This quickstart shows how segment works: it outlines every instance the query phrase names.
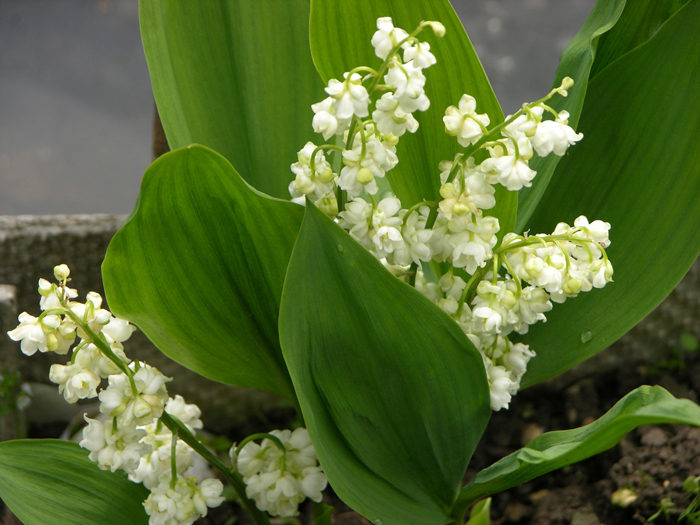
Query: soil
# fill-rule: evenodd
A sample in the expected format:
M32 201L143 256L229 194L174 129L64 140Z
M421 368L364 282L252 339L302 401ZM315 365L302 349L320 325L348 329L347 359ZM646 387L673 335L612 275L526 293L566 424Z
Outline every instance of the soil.
M618 445L600 455L556 471L494 496L492 503L492 525L611 525L642 524L656 514L654 525L674 525L693 499L681 487L688 476L700 476L700 429L681 425L643 426L627 435ZM677 396L697 402L700 391L700 352L694 352L680 368L623 367L612 372L580 379L564 388L545 383L520 392L514 399L509 410L495 413L467 471L465 482L478 471L517 449L544 432L578 427L591 422L609 410L621 397L642 384L658 384ZM203 525L225 525L251 523L238 506L227 502L196 523ZM328 489L324 503L336 505L332 525L371 525L339 501ZM630 489L637 496L625 507L611 504L611 496L620 489ZM5 512L0 525L20 525L10 513ZM302 521L310 524L310 505L302 507ZM667 512L658 512L664 499ZM234 441L240 441L241 436L228 436Z
M646 523L660 508L662 500L668 498L670 508L654 519L655 525L675 524L692 499L681 487L689 476L700 476L700 429L682 425L642 426L628 435L616 446L597 456L546 475L492 497L492 525L605 525ZM595 420L612 407L621 397L642 384L657 384L667 389L675 396L698 401L700 382L700 359L694 358L681 370L652 370L644 366L623 368L610 373L582 379L566 388L563 393L545 384L520 392L508 411L495 413L470 466L467 478L505 455L518 449L543 432L579 427ZM611 495L621 489L630 489L637 497L625 507L611 504Z

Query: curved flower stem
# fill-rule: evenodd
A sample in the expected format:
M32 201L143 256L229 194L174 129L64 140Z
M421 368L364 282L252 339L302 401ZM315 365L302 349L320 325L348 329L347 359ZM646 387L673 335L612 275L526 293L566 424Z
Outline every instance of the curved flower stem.
M437 201L421 201L410 207L406 212L403 218L403 224L405 225L407 222L407 220L413 212L418 210L424 206L432 207L438 205Z
M502 263L506 266L506 268L509 274L513 277L513 281L514 281L517 287L518 294L522 294L522 287L521 283L520 278L516 276L515 272L507 258L504 255Z
M91 341L100 351L104 355L114 363L122 372L126 374L130 382L132 392L134 397L138 397L139 393L133 379L134 373L123 361L116 356L106 341L93 331L85 321L81 319L66 305L62 303L64 307L65 314L73 320L89 337Z
M244 439L241 443L237 445L236 450L236 455L240 454L239 453L246 444L257 439L268 439L274 443L283 453L286 453L286 449L284 445L281 440L277 437L271 434L267 433L257 433L249 436Z
M470 294L473 284L484 275L484 268L478 268L475 272L470 278L466 284L459 301L458 306L457 312L457 316L461 315L462 310L465 303L469 304L473 298L473 294Z
M241 475L237 472L234 472L224 464L192 435L185 425L175 417L164 411L160 419L164 425L170 429L173 434L178 433L178 437L195 450L201 456L213 466L223 473L234 489L239 497L243 505L249 513L254 521L255 525L270 525L269 518L265 513L258 509L254 502L246 496L246 486Z
M598 243L594 240L574 237L570 235L549 235L545 236L535 236L524 238L523 240L500 246L493 252L500 254L510 250L520 248L534 244L543 244L545 247L547 242L567 241L583 245L594 244L605 254L605 249Z
M404 39L399 42L393 47L380 67L376 72L376 75L372 83L367 90L370 95L373 93L378 86L381 78L387 69L394 56L404 44L414 39L416 35L423 31L424 27L423 25L419 25L413 32Z

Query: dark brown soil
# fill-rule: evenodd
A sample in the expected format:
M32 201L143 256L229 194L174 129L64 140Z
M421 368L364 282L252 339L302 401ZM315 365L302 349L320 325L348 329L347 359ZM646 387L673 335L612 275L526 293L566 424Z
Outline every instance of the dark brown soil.
M658 525L677 523L679 514L687 508L692 499L681 487L688 476L700 476L700 429L681 425L643 426L627 435L620 444L605 453L546 475L493 497L492 510L493 524L572 525L607 525L644 523L659 510L662 500L672 501L671 508L653 521ZM518 393L509 411L495 413L470 466L468 477L507 454L521 447L542 432L578 427L591 422L603 414L623 396L641 384L659 384L676 396L697 401L700 385L700 359L694 358L681 370L653 370L645 367L627 367L610 373L583 379L571 385L562 392L543 384ZM625 508L611 504L611 494L620 489L630 489L638 496Z

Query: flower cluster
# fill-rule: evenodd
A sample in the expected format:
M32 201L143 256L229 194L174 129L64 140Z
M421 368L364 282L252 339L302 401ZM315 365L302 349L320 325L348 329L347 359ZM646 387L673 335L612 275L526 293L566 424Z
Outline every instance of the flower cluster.
M331 217L338 213L337 191L338 187L352 197L357 197L364 193L375 195L378 191L377 179L382 177L398 163L396 148L399 138L407 132L415 133L419 125L412 113L427 110L430 102L424 91L426 80L423 70L435 64L436 60L428 43L419 41L415 36L426 27L431 27L438 36L444 35L444 27L439 22L423 22L415 32L410 35L402 29L394 27L391 18L378 18L376 31L372 39L376 54L383 62L377 70L363 65L345 73L342 81L330 79L325 90L329 97L312 106L314 117L312 123L313 129L327 140L337 134L343 137L344 147L328 144L320 147L310 142L298 153L298 160L291 168L296 177L288 188L295 202L303 205L308 198ZM326 158L326 152L338 152L343 166L336 174ZM374 110L370 113L370 107L373 103L373 94L384 91L380 98L374 97Z
M307 497L319 503L322 498L321 493L327 485L327 479L319 466L316 454L306 429L299 428L293 431L286 430L282 431L275 430L268 434L252 436L238 446L231 447L231 455L232 463L242 475L247 486L246 491L247 496L255 501L258 508L274 516L289 517L298 515L298 505ZM265 437L260 444L255 443L251 438Z
M102 299L98 293L88 292L85 303L76 302L77 291L66 286L70 272L66 265L60 265L53 270L59 285L40 279L39 284L42 314L36 318L24 312L19 316L20 326L7 333L14 341L20 341L22 351L29 356L39 352L55 352L65 356L78 338L80 342L73 348L71 359L66 365L51 365L50 377L70 404L88 398L99 397L102 419L85 418L87 422L80 445L89 451L89 458L104 470L124 470L134 482L141 482L152 492L144 504L152 525L188 525L207 513L207 507L216 507L223 501L221 481L214 479L198 480L184 474L194 463L193 450L179 439L173 446L173 434L159 419L165 412L178 419L192 432L202 427L199 408L185 403L181 397L169 398L165 384L170 380L155 368L142 362L128 360L122 345L136 329L126 321L112 316L110 312L102 308ZM176 462L170 461L173 448L176 452ZM104 379L108 385L97 393Z
M499 241L499 219L488 214L496 205L496 184L514 192L531 185L536 173L528 164L532 156L562 155L584 136L568 126L568 112L557 112L546 103L556 95L566 97L574 82L568 76L543 99L526 105L494 127L487 113L478 113L476 98L464 93L456 106L447 107L443 120L446 134L455 137L464 151L440 163L440 198L435 202L419 202L406 210L398 198L389 192L378 199L376 179L397 164L395 144L406 131L415 132L419 125L411 113L428 108L423 70L436 62L428 44L416 41L415 35L428 24L441 37L445 27L424 21L412 35L394 26L389 18L380 18L372 42L377 56L384 61L377 71L364 66L347 73L343 84L333 79L326 90L331 97L314 106L314 129L326 138L344 133L345 147L307 144L292 168L297 177L289 186L295 201L304 204L304 196L325 211L397 276L405 279L451 315L482 355L490 387L492 410L506 408L519 387L529 361L536 354L522 343L513 344L507 337L512 333L525 334L531 324L546 320L545 314L556 303L611 282L613 270L605 252L610 225L598 220L591 222L580 216L571 227L561 222L551 235L524 236L508 233ZM339 176L333 173L325 152L340 150L344 166ZM371 119L366 119L374 90L388 90L377 102ZM370 90L363 87L365 79L370 81ZM363 80L358 73L369 73Z

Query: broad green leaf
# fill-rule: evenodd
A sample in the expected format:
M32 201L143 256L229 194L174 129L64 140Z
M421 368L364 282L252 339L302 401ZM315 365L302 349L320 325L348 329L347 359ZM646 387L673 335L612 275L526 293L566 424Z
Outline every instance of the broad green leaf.
M98 524L102 525L147 524L148 518L142 505L149 493L143 486L129 481L123 472L114 473L100 470L98 466L89 460L87 452L74 443L56 440L17 440L0 443L0 498L25 525L75 525Z
M155 161L145 173L139 200L131 216L110 242L103 268L103 276L108 302L113 312L139 326L161 351L176 361L204 376L226 383L264 389L294 398L292 387L280 349L277 332L277 318L286 268L303 214L303 208L293 203L270 198L247 185L224 157L205 147L194 145L167 154Z
M452 319L411 287L395 278L368 252L314 206L309 205L287 272L280 313L280 341L309 432L329 481L342 500L372 521L380 520L384 525L441 525L445 523L467 464L490 416L488 387L481 357Z
M700 98L697 93L700 77L700 39L696 37L700 19L700 0L692 0L682 8L648 41L620 58L600 73L590 84L579 128L586 136L559 164L556 174L529 226L533 233L551 232L559 221L571 223L579 215L610 222L612 245L607 252L616 270L613 282L601 290L593 290L554 308L548 315L547 323L533 326L524 339L538 355L529 365L522 384L528 386L558 374L608 346L636 324L667 296L684 275L700 251L700 205L700 149L696 146L700 131Z
M587 83L606 67L626 53L644 43L656 33L663 23L689 0L669 0L660 2L656 0L599 0L581 30L563 52L554 80L553 87L559 86L565 76L571 77L577 82L567 98L555 97L549 104L558 111L566 110L571 114L569 125L577 127L587 90ZM544 158L535 157L530 163L532 168L538 172L531 188L525 188L520 193L516 231L521 232L525 230L528 222L544 193L560 160L555 154Z
M293 178L288 166L296 160L296 153L313 137L311 104L323 99L323 85L316 75L310 55L308 36L309 0L286 1L260 0L253 2L221 0L202 2L173 2L165 0L140 0L141 32L157 105L171 150L195 143L206 145L226 157L246 180L260 191L276 197L288 198L288 184Z
M461 491L456 508L464 509L480 499L523 483L564 466L578 462L609 449L618 443L625 434L642 425L651 424L676 423L700 426L700 407L687 399L677 399L661 387L642 386L629 393L604 415L593 423L577 429L545 433L518 451L507 456L477 474Z
M652 37L666 21L679 9L689 1L687 0L631 0L626 3L625 8L616 25L608 32L601 36L596 57L590 74L592 78L610 64L626 53L642 44Z
M438 20L446 26L445 38L436 38L429 28L420 33L419 39L429 42L438 63L425 71L427 82L425 88L431 103L429 111L413 113L421 125L415 134L406 133L400 140L397 149L399 164L387 174L393 190L406 208L423 200L438 200L440 183L438 165L443 160L452 160L457 152L462 150L455 138L446 135L442 118L447 107L458 103L463 93L468 93L477 99L477 112L489 114L492 126L503 121L503 114L479 60L460 21L447 0L432 0L428 2L397 2L389 0L312 0L310 30L311 50L316 68L325 82L332 78L341 79L344 72L361 65L378 68L382 61L375 54L370 41L376 30L376 18L391 16L396 26L412 32L422 20ZM491 214L498 217L503 230L511 231L515 219L517 195L499 186L496 194L498 208L491 210Z

